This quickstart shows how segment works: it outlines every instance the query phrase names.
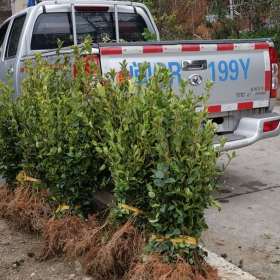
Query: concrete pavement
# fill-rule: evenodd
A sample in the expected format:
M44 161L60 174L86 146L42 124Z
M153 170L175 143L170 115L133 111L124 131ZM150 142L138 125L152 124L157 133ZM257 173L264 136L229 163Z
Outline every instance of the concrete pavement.
M251 146L237 151L237 156L233 161L226 171L221 182L221 187L217 195L222 207L221 213L214 209L207 210L207 218L209 229L204 236L203 240L205 247L214 252L225 257L228 260L237 265L258 278L264 280L280 280L280 137L274 138L262 141ZM275 111L280 112L280 106L277 106Z

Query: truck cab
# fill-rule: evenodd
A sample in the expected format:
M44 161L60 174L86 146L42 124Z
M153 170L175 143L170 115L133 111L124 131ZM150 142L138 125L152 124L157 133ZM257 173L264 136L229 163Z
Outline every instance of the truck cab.
M80 1L78 6L69 1L45 1L35 6L26 9L14 15L3 23L0 28L0 79L3 79L7 73L14 75L15 87L18 94L20 90L20 59L31 56L38 52L44 53L54 51L58 45L58 39L63 42L63 48L65 48L82 43L87 35L90 35L95 43L110 42L118 42L122 41L129 42L144 41L143 33L147 31L155 34L155 36L159 41L159 33L152 17L148 9L142 4L120 1L106 1ZM73 10L75 10L75 17L73 17Z

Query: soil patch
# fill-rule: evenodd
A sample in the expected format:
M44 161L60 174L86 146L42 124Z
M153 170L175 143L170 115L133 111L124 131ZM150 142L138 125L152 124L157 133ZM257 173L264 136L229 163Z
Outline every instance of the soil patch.
M33 234L27 234L19 231L15 231L14 227L11 228L5 220L0 219L0 280L64 280L69 279L82 280L86 279L79 263L73 261L73 262L57 258L42 262L38 260L38 258L44 246L44 242L40 236Z

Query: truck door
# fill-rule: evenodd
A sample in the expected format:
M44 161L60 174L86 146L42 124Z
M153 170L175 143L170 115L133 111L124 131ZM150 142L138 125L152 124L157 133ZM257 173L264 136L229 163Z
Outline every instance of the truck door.
M17 55L19 50L19 45L20 39L25 21L26 15L27 14L24 14L14 18L7 41L3 64L5 69L14 81L14 87L17 93L19 91L17 80L19 76L19 64L20 62Z

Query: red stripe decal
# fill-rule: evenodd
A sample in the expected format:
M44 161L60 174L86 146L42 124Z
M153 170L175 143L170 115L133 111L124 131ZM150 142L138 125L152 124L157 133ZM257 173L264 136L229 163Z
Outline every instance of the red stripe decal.
M212 105L208 106L208 113L220 113L221 111L221 105Z
M253 108L253 102L249 101L251 102L246 102L238 103L238 109L239 111L244 110L254 109Z
M154 45L156 46L144 46L143 49L143 53L161 53L163 52L163 48L162 46L158 46Z
M100 49L101 55L122 55L122 48L118 47L113 47L111 48L102 48Z
M269 48L269 44L265 42L258 42L260 43L255 43L255 49L268 49Z
M200 51L200 45L196 44L192 44L194 45L182 45L182 52L187 52L196 51Z
M218 44L217 49L219 51L229 51L234 50L234 44Z
M271 71L265 71L265 91L270 91L271 89Z

